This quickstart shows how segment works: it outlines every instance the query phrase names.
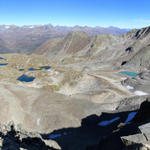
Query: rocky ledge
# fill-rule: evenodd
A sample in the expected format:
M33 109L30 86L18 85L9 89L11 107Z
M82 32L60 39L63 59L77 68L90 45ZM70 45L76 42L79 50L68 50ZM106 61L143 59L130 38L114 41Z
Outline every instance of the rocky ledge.
M127 150L150 150L150 99L147 98L140 106L140 107L134 118L129 122L127 123L121 123L117 126L115 130L112 131L109 135L101 137L100 141L99 139L99 144L92 146L87 147L87 149L86 150Z
M60 150L60 148L56 142L51 140L43 140L39 133L34 133L25 131L19 126L15 126L12 121L7 125L0 125L0 150L58 150L58 149Z
M138 112L136 116L135 117L132 122L134 123L141 124L143 124L138 126L138 132L135 134L121 137L122 141L126 147L127 150L150 150L150 122L149 124L150 120L150 100L148 99L142 103Z

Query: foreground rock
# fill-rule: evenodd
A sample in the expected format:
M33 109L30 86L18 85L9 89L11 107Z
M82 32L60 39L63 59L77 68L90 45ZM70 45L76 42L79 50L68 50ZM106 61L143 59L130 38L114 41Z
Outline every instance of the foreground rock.
M132 150L138 149L143 150L150 150L150 129L149 131L150 127L150 123L140 126L139 127L139 128L141 132L142 133L140 133L133 135L126 136L122 137L121 138L124 144L126 145L127 149Z
M87 150L91 150L89 149L96 150L110 150L108 149L115 150L150 150L150 122L149 124L150 118L150 100L148 99L141 104L140 108L132 120L129 121L131 122L127 122L121 123L113 129L112 130L110 129L113 128L113 124L112 127L108 125L107 130L110 130L112 131L108 134L106 135L101 137L98 145L92 146L87 147ZM129 119L129 114L128 117ZM131 118L131 115L130 116Z
M52 142L52 144L50 142L46 141L41 138L40 134L37 133L33 133L22 130L19 126L17 127L15 127L13 123L9 123L8 125L0 125L0 149L3 150L56 150L56 149L51 147L51 145L57 146L57 148L59 148L57 144L57 143Z
M150 123L146 123L146 124L139 126L139 131L140 129L139 133L132 135L121 137L122 140L125 145L126 145L127 149L132 150L136 149L145 150L150 150ZM148 99L142 103L138 112L135 117L132 121L134 123L142 123L149 122L150 118L150 100Z

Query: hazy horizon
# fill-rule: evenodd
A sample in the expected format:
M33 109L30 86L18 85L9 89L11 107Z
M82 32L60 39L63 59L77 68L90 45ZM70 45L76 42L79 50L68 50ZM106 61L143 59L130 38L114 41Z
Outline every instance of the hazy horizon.
M51 24L55 26L59 25L60 26L74 26L78 25L81 26L85 26L96 27L94 26L107 27L112 26L120 28L141 28L150 25L150 18L149 16L150 12L149 7L150 1L146 0L140 1L141 0L132 1L128 0L124 1L118 0L117 1L111 0L102 1L98 0L92 0L94 1L88 0L84 1L76 0L77 1L69 0L60 0L62 1L57 0L53 1L45 0L24 0L20 1L16 0L0 0L0 18L1 18L0 22L1 26L3 24L10 25L14 24L18 26L28 25Z
M71 25L73 26L69 25L58 25L60 24L55 25L51 23L47 23L49 24L26 24L22 25L14 24L0 24L0 26L15 26L19 27L30 26L42 26L49 25L55 27L59 26L62 27L78 27L76 26L82 27L86 27L97 28L95 27L102 28L112 28L125 29L132 29L130 28L121 28L116 26L112 26L112 25L104 27L105 26L95 26L81 25L75 24L77 25Z

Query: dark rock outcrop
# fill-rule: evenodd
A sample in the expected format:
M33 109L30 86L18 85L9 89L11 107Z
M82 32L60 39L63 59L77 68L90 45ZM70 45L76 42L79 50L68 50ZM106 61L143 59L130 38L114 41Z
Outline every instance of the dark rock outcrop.
M86 147L88 148L86 150L127 150L150 150L150 122L149 124L150 118L150 102L148 98L141 104L141 105L135 117L132 119L130 123L126 123L122 126L118 126L118 128L108 135L101 138L98 145Z
M53 148L46 144L46 142L41 138L40 134L36 133L27 132L23 130L18 126L19 127L15 127L13 123L9 123L8 125L0 125L0 150L55 150L57 149Z
M150 118L150 103L149 99L146 99L146 101L144 101L141 105L139 110L135 117L132 121L132 122L137 123L145 122L149 120Z

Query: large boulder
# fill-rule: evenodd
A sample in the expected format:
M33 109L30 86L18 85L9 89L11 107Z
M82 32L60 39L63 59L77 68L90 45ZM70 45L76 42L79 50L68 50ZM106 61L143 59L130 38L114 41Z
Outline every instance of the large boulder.
M125 136L121 137L121 138L126 147L126 150L150 150L150 146L149 141L148 142L143 134L136 134L134 135Z

